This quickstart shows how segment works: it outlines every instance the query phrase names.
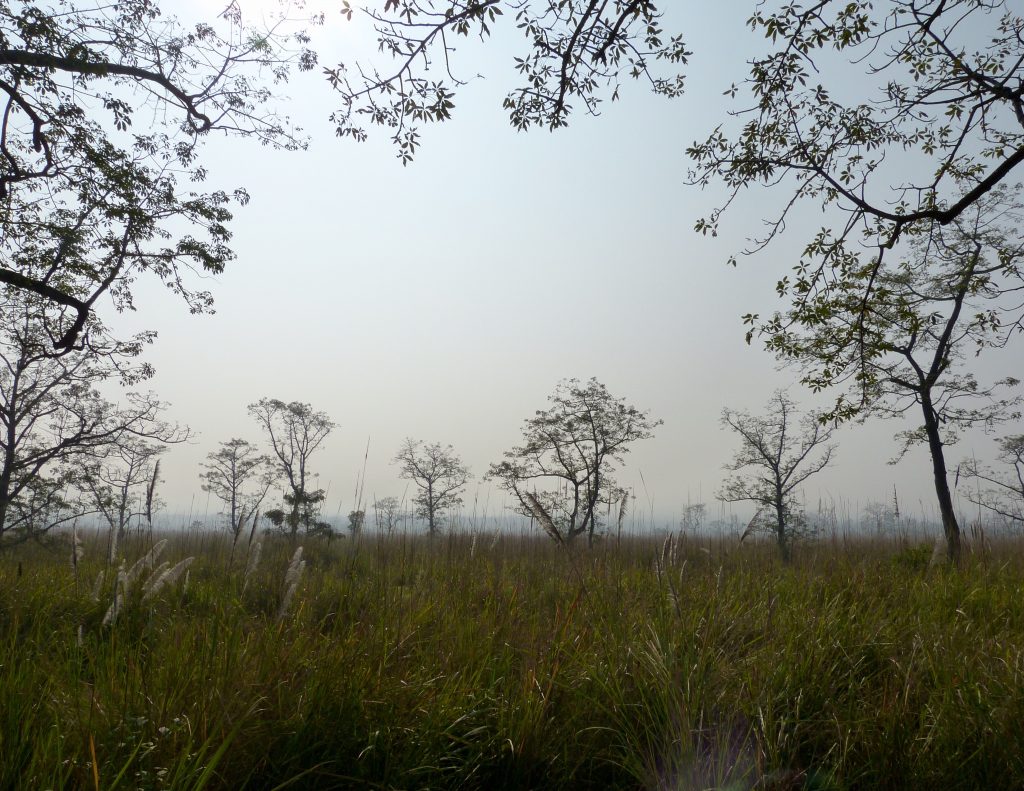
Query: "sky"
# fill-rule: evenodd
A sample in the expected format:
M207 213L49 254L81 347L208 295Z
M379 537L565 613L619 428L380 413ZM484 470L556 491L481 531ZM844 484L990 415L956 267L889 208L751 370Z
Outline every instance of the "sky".
M486 47L468 41L456 54L464 77L482 74L458 92L453 121L425 131L417 159L405 168L379 129L366 144L337 139L327 117L338 102L318 72L295 76L278 103L309 134L306 152L274 151L246 141L216 138L205 149L212 187L244 186L253 197L232 222L237 258L224 274L203 283L216 299L216 314L196 316L155 281L139 280L135 313L106 318L117 331L156 330L160 335L146 357L158 370L149 387L170 403L168 417L191 426L195 439L170 450L163 463L162 495L170 512L212 515L218 509L199 488L200 463L229 438L263 439L245 407L263 396L311 403L339 424L311 463L328 492L326 514L348 513L365 461L365 497L402 496L406 486L390 462L405 436L452 445L476 475L466 494L500 512L502 493L481 479L487 467L521 439L522 421L543 407L560 379L597 377L618 397L664 421L653 439L635 444L619 477L658 524L675 524L687 503L705 502L716 515L715 495L737 442L719 423L723 407L759 411L778 386L808 407L818 403L756 343L745 344L741 314L779 309L773 285L793 264L804 231L821 223L813 213L797 216L785 238L734 268L724 262L761 228L780 196L753 190L725 217L718 239L699 236L692 226L721 196L686 185L686 146L721 122L729 106L721 92L744 77L744 56L760 45L742 25L750 4L731 2L672 8L664 27L683 31L693 53L686 96L668 101L632 84L597 118L574 115L567 130L518 133L509 126L500 101L515 78L510 65L520 39L507 23ZM895 467L887 464L897 450L892 421L841 427L835 464L807 484L808 501L836 499L852 510L899 492L902 507L933 513L929 462L916 450ZM313 39L322 63L331 65L372 51L373 35L365 18L345 23L331 3L314 0L329 18ZM993 437L976 433L951 451L950 460L992 457ZM220 10L211 0L182 0L167 7L187 18ZM264 14L269 0L240 0L246 15Z

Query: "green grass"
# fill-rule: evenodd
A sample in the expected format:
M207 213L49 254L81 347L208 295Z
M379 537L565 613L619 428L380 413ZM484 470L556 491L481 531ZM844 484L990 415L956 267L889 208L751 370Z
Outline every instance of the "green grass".
M172 536L163 560L199 554L188 578L144 603L135 592L113 626L101 625L114 589L110 571L97 602L90 597L103 550L90 543L77 582L65 552L27 546L0 559L0 789L271 789L370 788L915 789L1024 788L1024 563L1020 546L1010 541L956 570L926 568L930 550L827 541L804 548L791 568L778 565L769 546L683 543L674 563L656 569L661 543L640 538L567 553L538 538L467 539L368 538L304 545L307 567L287 618L277 619L291 546L269 540L261 565L243 594L243 557L227 568L227 547L217 536ZM126 547L129 564L149 546L139 538Z

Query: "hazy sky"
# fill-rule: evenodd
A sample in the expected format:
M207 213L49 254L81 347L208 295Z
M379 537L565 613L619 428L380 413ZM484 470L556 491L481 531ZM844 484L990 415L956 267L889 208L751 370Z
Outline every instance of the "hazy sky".
M453 444L477 476L467 496L488 496L481 474L519 439L522 420L541 408L561 377L598 378L615 394L665 420L655 439L635 444L620 482L635 486L646 510L653 506L661 521L673 521L687 501L712 503L735 442L718 424L722 406L758 410L774 389L796 380L755 344L745 345L741 314L779 308L773 286L805 239L799 230L820 224L820 217L803 216L780 243L730 269L724 260L742 247L781 195L753 192L725 219L719 239L702 238L691 229L717 196L685 185L685 147L719 123L728 106L721 92L744 77L743 55L758 44L742 26L751 3L699 3L665 20L667 30L681 29L694 52L685 97L669 102L631 84L600 118L573 116L569 129L518 134L509 127L500 102L512 80L511 57L520 40L507 19L494 45L460 52L462 77L484 73L459 92L454 121L426 132L414 164L403 169L383 133L363 145L336 139L326 117L337 103L318 73L297 76L285 89L284 108L310 134L306 152L275 152L244 141L213 140L206 151L212 186L245 186L253 197L232 223L238 260L207 285L216 297L216 316L195 316L156 283L139 282L136 314L111 321L118 329L155 328L160 336L148 356L158 369L151 388L173 405L169 416L193 427L197 440L166 455L162 490L171 510L206 509L197 475L204 456L229 437L262 438L245 405L264 396L310 402L340 424L312 464L329 490L326 513L349 512L368 439L367 496L401 495L405 487L389 462L404 436ZM835 466L811 481L808 498L835 496L855 505L890 498L895 483L905 508L931 507L930 466L920 451L891 468L896 424L876 422L842 428ZM316 35L323 64L349 60L373 38L366 20L349 23L329 12L327 27ZM993 439L980 435L950 451L952 464L971 452L990 457ZM180 15L221 8L211 0L180 4ZM258 13L265 0L240 0L246 13ZM791 393L804 403L812 402L794 383ZM490 511L498 510L499 494L491 489Z

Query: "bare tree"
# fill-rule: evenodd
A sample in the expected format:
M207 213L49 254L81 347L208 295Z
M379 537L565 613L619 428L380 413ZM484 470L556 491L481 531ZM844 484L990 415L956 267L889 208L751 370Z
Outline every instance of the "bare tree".
M472 476L451 445L443 446L439 443L425 444L420 441L407 438L394 458L392 463L400 465L400 477L412 481L419 490L413 501L417 507L417 515L427 520L429 535L434 537L440 529L440 519L444 513L462 503L462 490Z
M74 495L81 487L83 475L91 463L114 452L125 443L140 438L163 443L186 440L188 430L160 421L161 403L152 395L127 392L121 405L102 398L97 388L136 385L150 376L153 369L137 360L150 335L142 335L127 343L112 340L97 321L91 321L83 332L87 345L55 354L46 331L46 302L17 290L0 290L0 308L4 320L0 324L0 546L44 533L54 526L90 509Z
M84 471L81 485L94 507L102 516L109 528L107 550L108 562L113 563L133 520L140 520L145 516L151 527L154 508L160 505L155 500L155 488L159 474L159 458L167 446L136 437L129 437L103 458L92 461Z
M266 435L272 450L272 465L289 489L284 496L287 513L281 522L293 540L297 537L300 525L308 532L322 525L315 518L315 510L325 497L321 489L309 490L309 460L336 425L325 413L315 411L309 403L295 402L286 403L276 399L264 398L248 406L248 411L256 420Z
M817 415L811 413L798 420L797 405L783 390L774 392L765 416L753 416L746 412L723 409L721 422L740 436L740 448L725 469L741 474L729 476L717 496L725 502L753 502L759 507L759 513L751 524L756 527L762 517L764 526L775 534L781 557L787 563L790 559L792 542L798 532L796 522L799 510L796 492L806 480L826 467L831 461L836 446L829 444L833 430L823 424Z
M895 532L897 516L892 504L886 502L874 501L867 503L864 507L861 521L862 527L879 535Z
M706 506L704 503L688 504L683 511L679 526L680 530L686 533L693 533L698 531L703 527L706 520Z
M1007 467L1003 472L984 465L980 465L973 459L965 461L962 467L962 475L975 483L973 489L968 485L965 490L967 498L973 503L987 509L1016 527L1024 527L1024 435L1012 435L999 440L1000 451L998 459Z
M254 515L261 505L273 482L269 457L260 453L256 445L242 439L235 438L219 444L221 448L208 454L206 463L202 465L205 471L200 474L203 490L211 493L224 503L229 528L233 537L233 548L240 538L245 522Z
M623 502L621 491L615 484L613 471L633 442L651 437L660 420L652 421L647 412L641 411L612 396L603 384L592 378L586 383L571 379L560 382L550 399L550 409L537 411L534 417L525 421L522 444L505 453L505 461L491 465L487 477L497 481L519 501L522 513L534 519L556 542L565 543L585 534L592 544L598 524L600 503L612 501Z

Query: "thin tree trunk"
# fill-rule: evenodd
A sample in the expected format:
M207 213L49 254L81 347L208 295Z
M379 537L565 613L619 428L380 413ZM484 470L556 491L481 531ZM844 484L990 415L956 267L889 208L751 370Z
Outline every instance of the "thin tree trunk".
M6 528L6 520L10 502L10 487L12 475L9 467L5 467L0 476L0 539L3 536Z
M436 524L435 505L432 482L428 482L427 494L428 536L432 538L436 535Z
M19 422L17 409L19 384L22 368L20 364L15 371L10 387L9 406L6 415L6 443L3 468L0 472L0 539L4 535L7 525L6 521L9 510L14 467L17 462L16 449L18 426Z
M600 474L599 470L600 464L600 460L594 461L594 472L593 495L589 498L588 505L588 514L589 518L588 533L588 549L593 547L596 518L596 509L599 501L600 485Z
M304 484L297 487L293 484L292 489L293 500L291 513L289 517L290 539L293 545L297 543L298 532L300 521L300 511L304 495Z
M944 448L937 421L929 398L923 398L922 402L926 431L933 469L935 488L940 510L942 525L947 547L947 560L952 564L959 564L962 555L961 534L955 513L948 481L947 472L944 456Z

